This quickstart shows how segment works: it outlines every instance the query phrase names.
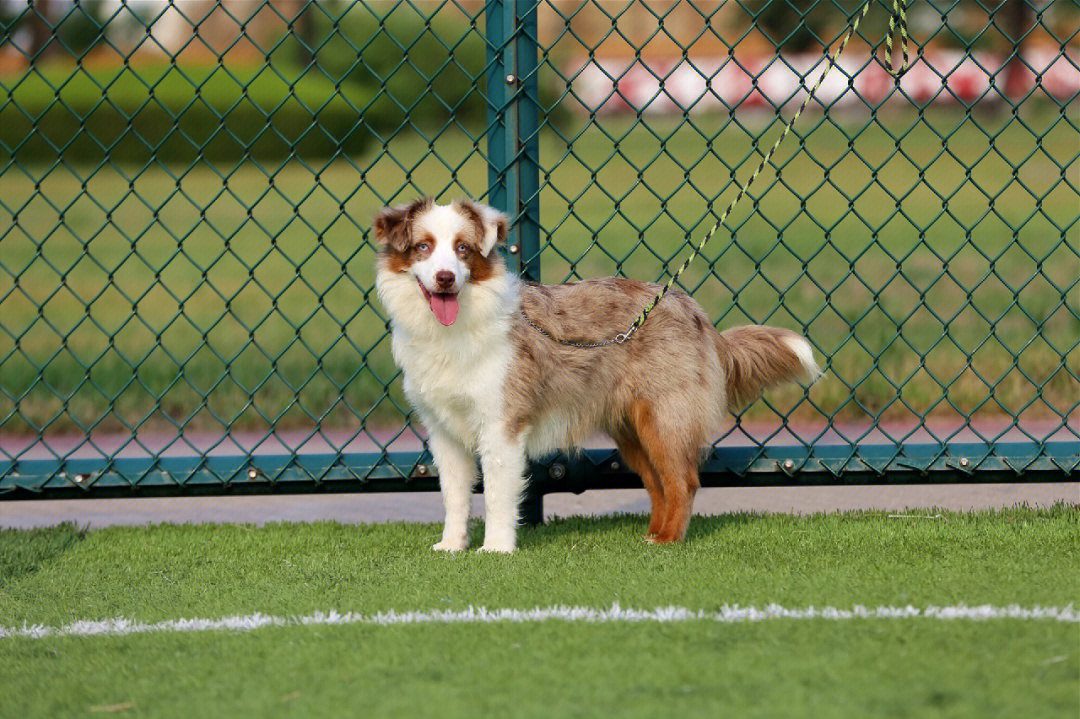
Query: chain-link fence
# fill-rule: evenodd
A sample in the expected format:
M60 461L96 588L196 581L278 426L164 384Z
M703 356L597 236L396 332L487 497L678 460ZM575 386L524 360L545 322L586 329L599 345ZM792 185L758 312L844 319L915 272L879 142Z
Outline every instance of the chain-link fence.
M448 199L467 194L506 210L514 220L508 261L528 278L556 282L609 274L663 280L734 196L824 68L823 50L838 43L861 1L509 2L80 2L0 2L0 463L0 497L430 488L435 474L390 355L386 315L374 297L371 217L378 208L423 194ZM896 83L881 64L890 9L876 4L788 139L681 282L722 328L751 321L789 327L809 336L827 373L815 386L771 393L735 418L702 468L704 485L1025 480L1074 477L1080 458L1080 65L1080 10L1070 1L915 0L908 11L913 67ZM610 444L600 437L583 455L554 457L533 469L535 491L634 485Z

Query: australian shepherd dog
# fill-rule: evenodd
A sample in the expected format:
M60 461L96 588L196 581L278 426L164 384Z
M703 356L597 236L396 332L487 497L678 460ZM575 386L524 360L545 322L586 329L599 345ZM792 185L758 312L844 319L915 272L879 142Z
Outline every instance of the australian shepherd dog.
M819 373L808 341L789 330L748 325L717 332L701 307L687 294L673 290L654 308L643 326L625 343L592 348L569 347L552 338L600 342L627 328L659 289L658 285L628 279L604 278L552 286L522 282L508 270L496 246L507 238L507 218L496 210L468 200L440 206L427 198L380 211L374 219L374 236L380 248L376 281L378 294L391 319L393 357L403 371L403 389L429 433L429 446L438 469L445 510L443 536L433 549L452 552L467 549L470 495L477 481L477 457L482 472L486 517L483 551L512 552L516 546L519 502L524 491L527 461L561 448L574 448L601 431L612 437L627 465L641 477L652 503L646 539L658 543L678 542L684 537L692 512L703 448L720 432L727 411L753 399L766 387L799 379L813 380Z

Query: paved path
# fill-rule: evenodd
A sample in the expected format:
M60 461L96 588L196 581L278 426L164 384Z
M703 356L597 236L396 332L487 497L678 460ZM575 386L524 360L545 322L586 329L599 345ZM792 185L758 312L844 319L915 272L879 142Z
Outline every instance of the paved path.
M403 521L441 522L443 509L438 493L407 493L217 497L15 501L0 502L0 527L19 528L50 526L67 520L91 527L160 523L235 522L259 524L278 521L336 521L352 523ZM1080 505L1080 482L1067 483L748 488L710 488L701 490L694 507L698 514L718 514L741 511L809 513L862 509L906 510L934 507L957 510L1015 506L1022 503L1043 507L1062 501ZM554 494L545 497L545 517L649 512L647 496L642 490L593 490L580 495ZM473 514L482 516L482 498L474 495Z

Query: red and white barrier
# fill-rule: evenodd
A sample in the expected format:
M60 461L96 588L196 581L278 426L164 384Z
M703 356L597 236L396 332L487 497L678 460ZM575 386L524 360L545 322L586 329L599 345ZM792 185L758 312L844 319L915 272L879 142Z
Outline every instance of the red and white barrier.
M590 61L573 82L582 111L606 113L634 112L667 113L724 108L780 107L799 103L827 66L823 57L814 53L789 56L715 57L691 58L680 62L607 59ZM932 103L974 103L1000 100L1002 96L1020 99L1030 92L1048 95L1060 101L1070 101L1080 95L1080 63L1074 54L1035 49L1026 53L1007 67L1005 57L992 53L965 54L959 51L931 51L916 59L901 79L898 93L893 79L879 61L864 55L844 55L816 93L819 103L832 106L875 105L885 101L913 103L920 106Z

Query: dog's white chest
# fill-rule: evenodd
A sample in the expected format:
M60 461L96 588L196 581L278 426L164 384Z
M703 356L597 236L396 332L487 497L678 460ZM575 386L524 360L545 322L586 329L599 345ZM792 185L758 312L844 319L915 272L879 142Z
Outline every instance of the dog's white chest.
M427 420L436 422L442 430L458 439L471 449L477 449L484 428L497 420L502 410L502 390L509 362L509 349L505 342L477 343L474 338L434 344L415 342L395 334L392 341L394 355L404 374L404 389L407 396Z

